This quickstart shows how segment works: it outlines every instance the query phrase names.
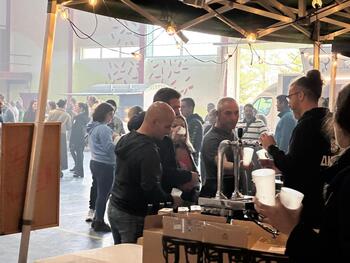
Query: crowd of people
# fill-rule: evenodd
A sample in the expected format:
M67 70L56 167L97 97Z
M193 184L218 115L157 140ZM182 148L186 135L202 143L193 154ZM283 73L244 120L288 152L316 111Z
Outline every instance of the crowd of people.
M67 169L67 134L69 134L69 149L76 165L71 169L76 177L84 177L84 149L87 143L91 153L90 168L93 178L90 192L89 211L86 220L96 232L112 232L115 244L124 243L135 243L142 234L145 215L156 213L160 206L177 206L185 204L196 204L199 197L214 197L217 190L218 148L222 140L237 140L236 129L243 129L243 140L260 142L271 158L262 162L253 159L253 165L245 168L246 183L251 182L250 171L262 167L271 168L282 174L284 185L304 193L303 207L294 211L283 207L277 195L276 207L267 206L255 200L256 210L263 216L264 220L289 236L286 253L296 262L306 262L312 258L343 258L350 247L350 229L346 223L349 213L347 207L348 196L346 192L349 185L350 107L350 85L343 88L338 97L336 110L332 115L327 108L318 106L323 84L320 72L314 69L291 83L287 95L277 95L277 108L279 120L274 131L268 131L266 119L261 117L251 103L243 106L243 118L240 118L240 106L235 99L228 97L221 98L216 105L209 102L205 119L195 113L195 101L191 98L182 98L180 93L170 88L161 88L154 96L152 105L145 111L139 106L130 107L128 114L127 133L121 120L117 114L117 103L113 100L99 102L94 96L89 96L86 103L70 100L68 107L66 99L48 103L47 121L61 121L61 170ZM10 122L23 115L22 121L34 122L38 103L34 100L24 114L16 113L1 95L1 122ZM223 194L230 197L234 189L234 157L231 149L226 149L223 159ZM247 194L254 195L254 188L239 186ZM106 206L109 200L107 211L109 224L104 221ZM340 147L333 147L335 139ZM342 152L334 152L341 147Z

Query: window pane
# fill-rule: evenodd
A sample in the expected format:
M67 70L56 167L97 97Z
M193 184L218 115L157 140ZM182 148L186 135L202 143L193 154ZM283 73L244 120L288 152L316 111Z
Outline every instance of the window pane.
M6 11L7 13L6 1L4 0L0 0L0 27L6 28L6 18L7 20L6 14L7 16Z
M153 56L180 56L180 49L177 48L176 45L165 45L161 46L154 46L153 49Z
M156 38L154 42L153 41L153 45L167 45L176 44L176 39L175 41L174 36L169 36L166 32L160 33L162 32L161 30L158 30L153 34L153 38ZM160 35L158 38L157 36L160 34Z
M101 58L101 49L99 48L83 48L82 51L82 59L97 59Z
M188 51L184 50L183 55L187 56L189 52L192 55L217 55L217 46L215 46L211 44L186 44L185 47L187 50Z
M139 52L138 49L139 51L139 47L121 47L121 52L122 50L121 57L124 58L133 57L131 53L135 52Z
M110 49L102 48L102 58L119 58L120 56L119 48L112 48L112 50ZM113 51L114 50L116 51Z
M186 31L184 32L185 36L189 39L189 44L200 43L214 43L219 42L221 41L221 37L217 35L206 34L197 32Z

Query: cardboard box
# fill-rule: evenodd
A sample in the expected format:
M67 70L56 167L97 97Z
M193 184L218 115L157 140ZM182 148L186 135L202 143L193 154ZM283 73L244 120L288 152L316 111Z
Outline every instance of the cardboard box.
M164 258L162 254L163 249L162 240L163 235L221 245L226 246L238 247L273 253L284 254L285 246L287 238L285 235L279 235L276 239L269 233L262 229L253 222L247 221L234 220L232 225L226 223L226 218L222 217L188 213L189 214L173 214L169 216L150 216L145 218L145 226L143 240L143 263L164 262ZM180 252L180 263L186 262L183 248ZM189 257L189 262L197 262L195 257ZM172 255L169 255L169 262L173 262L174 260Z

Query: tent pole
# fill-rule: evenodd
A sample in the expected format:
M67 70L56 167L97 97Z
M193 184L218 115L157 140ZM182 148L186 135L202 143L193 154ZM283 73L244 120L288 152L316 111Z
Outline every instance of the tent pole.
M313 64L313 68L319 70L320 66L320 47L321 43L317 41L315 41L314 44L314 51Z
M55 31L56 21L56 13L57 9L56 0L48 0L48 4L45 36L41 69L38 104L38 110L35 122L32 143L30 163L27 184L24 208L22 224L22 232L21 239L18 262L23 263L27 262L30 234L33 222L35 199L37 188L38 171L40 162L40 157L43 141L43 136L45 116L46 106L48 94L48 89L49 79L52 57Z
M329 110L333 112L335 108L336 92L336 82L337 64L337 59L338 61L337 53L333 52L332 55L332 59L331 74L331 78L329 94Z

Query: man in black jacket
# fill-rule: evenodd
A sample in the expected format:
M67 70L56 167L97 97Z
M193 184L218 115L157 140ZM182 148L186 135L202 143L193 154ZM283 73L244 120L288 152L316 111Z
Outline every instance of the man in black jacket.
M198 164L199 154L201 148L203 136L203 125L204 121L203 120L199 115L194 113L195 103L193 99L191 98L185 98L181 100L181 112L182 114L186 119L188 126L190 140L196 152L195 151L194 158L194 159L197 165Z
M297 125L293 131L289 146L289 150L287 154L278 148L272 135L263 134L260 138L263 146L272 156L274 161L274 165L281 171L284 177L284 186L292 188L304 193L304 198L303 202L304 208L300 219L314 228L318 228L320 223L320 217L323 207L323 187L324 181L321 177L320 172L329 165L327 161L331 155L331 150L329 137L324 133L322 128L326 117L329 111L325 108L318 108L318 100L322 91L322 82L319 71L313 70L308 72L307 76L299 78L290 85L288 98L290 107L295 117L298 121Z
M159 152L155 140L161 140L170 133L171 125L174 119L175 114L171 107L165 103L159 102L152 104L146 113L145 118L140 128L136 131L132 131L121 138L116 147L117 165L116 175L111 193L110 202L108 210L108 214L115 244L124 243L136 243L138 237L142 236L144 219L147 213L148 204L156 204L162 202L167 202L179 204L179 198L173 197L169 194L164 192L161 186L162 168Z
M174 148L172 140L169 136L165 136L162 140L158 141L157 144L159 148L160 157L163 170L161 183L163 188L167 193L171 192L173 188L178 188L186 192L192 192L194 195L185 195L188 197L189 201L193 201L193 197L197 194L193 192L194 187L198 185L199 175L197 172L193 171L192 172L181 169L177 166L176 157ZM163 88L158 90L154 96L153 101L155 102L159 101L167 103L174 111L176 115L180 115L180 100L181 94L175 90L170 88ZM140 113L133 118L129 121L128 125L132 129L136 130L139 128L143 121L145 114Z

